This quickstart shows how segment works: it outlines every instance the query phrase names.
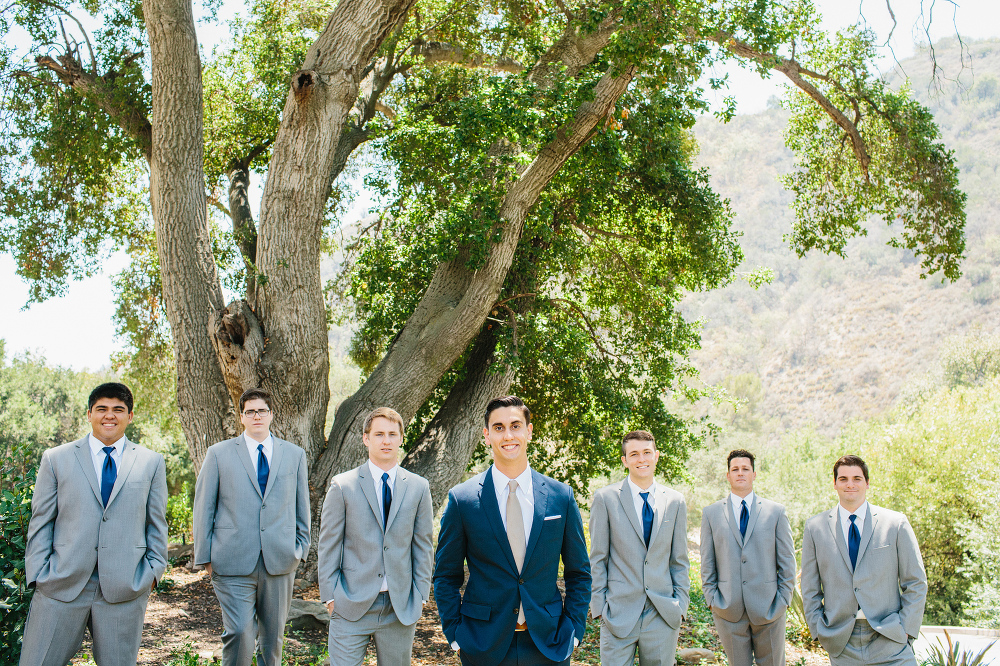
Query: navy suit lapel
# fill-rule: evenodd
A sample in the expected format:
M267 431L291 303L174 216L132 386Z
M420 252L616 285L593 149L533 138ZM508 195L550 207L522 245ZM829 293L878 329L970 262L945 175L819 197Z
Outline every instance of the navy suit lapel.
M623 510L629 521L633 527L640 541L644 541L644 537L643 530L638 521L639 519L636 513L633 496L627 478L621 484L619 492L619 499Z
M94 468L93 459L89 443L89 435L75 443L76 453L78 460L82 467L83 471L91 486L99 503L102 501L99 482Z
M549 494L549 490L544 476L533 470L531 471L533 491L534 511L531 532L526 545L524 562L526 567L529 560L541 533L547 509L547 502Z
M359 479L359 484L372 510L377 522L380 527L384 527L383 522L375 492L375 480L371 476L370 469L367 462L361 465L357 470Z
M129 440L125 439L121 456L121 462L112 491L108 501L108 507L112 504L124 485L137 457L136 450L136 445Z
M285 441L276 438L272 436L272 450L269 465L269 469L268 478L262 499L266 499L279 476L280 465L283 457L283 450L286 445Z
M245 439L245 435L241 435L234 439L237 457L241 460L253 487L259 496L263 499L259 486L255 469L247 449L247 444Z
M507 560L511 569L517 574L518 572L506 531L504 528L497 501L491 466L484 474L479 496L480 505L486 515L500 548Z
M397 468L393 489L389 514L386 522L385 531L392 525L395 517L398 513L408 486L407 481L407 472L400 467Z

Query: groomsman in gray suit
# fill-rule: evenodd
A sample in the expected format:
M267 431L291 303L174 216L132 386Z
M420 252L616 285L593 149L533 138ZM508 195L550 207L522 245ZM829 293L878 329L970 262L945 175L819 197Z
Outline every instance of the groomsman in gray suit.
M804 610L811 633L827 651L833 666L894 665L916 666L912 645L920 630L927 592L927 579L914 532L903 514L872 505L865 500L870 481L868 466L860 457L850 455L839 458L834 466L834 487L841 501L832 509L807 520L803 539L801 584Z
M686 504L681 494L656 482L654 476L659 456L652 433L638 429L625 435L622 444L622 459L629 476L622 482L609 485L596 493L592 504L590 522L592 587L591 614L601 619L600 650L602 666L631 666L637 651L641 666L670 666L674 664L679 628L689 604L689 567L686 537Z
M272 436L269 427L273 417L270 394L261 389L249 389L240 397L241 420L245 430L242 435L210 446L197 478L193 516L194 564L206 566L223 614L223 666L249 666L256 650L258 666L280 666L284 629L291 600L295 570L308 551L310 540L310 508L305 452L296 445Z
M356 469L338 475L332 480L324 502L318 551L318 571L320 594L330 611L329 642L330 663L337 666L361 665L370 639L374 637L378 664L392 666L410 664L416 623L429 596L432 567L433 508L428 481L398 466L398 454L403 435L403 419L392 408L382 407L371 412L364 421L363 441L368 450L369 460Z
M165 463L161 455L127 440L124 431L133 418L133 396L125 384L105 382L89 395L87 417L93 431L82 439L44 451L38 470L25 549L25 569L28 586L35 589L22 642L19 666L65 666L80 648L87 627L93 639L93 655L98 666L134 666L137 659L148 595L166 568L167 540Z
M725 498L703 509L701 532L701 574L706 602L713 614L715 625L731 666L751 666L755 660L761 666L784 666L786 610L791 601L795 578L796 561L790 525L784 506L757 496L752 489L756 476L754 455L747 450L735 450L729 453L727 477L731 491Z

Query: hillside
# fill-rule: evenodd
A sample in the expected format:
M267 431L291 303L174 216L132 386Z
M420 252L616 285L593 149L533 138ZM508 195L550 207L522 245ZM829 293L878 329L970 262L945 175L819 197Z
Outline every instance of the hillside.
M706 382L723 386L749 402L761 428L774 435L812 423L820 433L834 437L848 420L876 415L892 405L905 387L933 368L941 342L976 327L994 331L1000 322L1000 231L997 227L1000 154L1000 39L968 43L968 69L961 71L957 39L936 44L938 63L947 73L960 74L965 90L950 81L940 81L940 91L930 87L930 64L925 51L901 63L889 78L899 86L905 71L918 98L934 112L946 144L954 151L960 167L962 189L968 194L967 251L963 277L954 283L941 283L939 276L920 281L918 264L911 254L885 245L892 232L881 223L873 224L867 237L852 240L845 259L815 253L799 260L781 238L792 228L791 195L784 191L777 177L793 169L792 155L781 142L787 113L776 107L752 116L738 116L725 126L707 116L695 127L701 150L699 162L710 170L713 186L733 203L746 259L741 271L767 265L775 271L775 282L755 291L741 281L713 293L689 295L683 306L686 316L704 320L703 349L693 357Z

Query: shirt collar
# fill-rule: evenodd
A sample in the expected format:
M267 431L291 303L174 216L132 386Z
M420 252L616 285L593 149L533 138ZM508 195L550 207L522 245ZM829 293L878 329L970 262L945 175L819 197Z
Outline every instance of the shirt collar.
M841 522L845 524L849 524L849 516L856 515L858 520L859 520L863 523L867 516L868 510L868 503L866 500L853 514L840 504L838 503L839 514Z
M532 496L533 489L530 465L520 474L514 479L511 479L504 474L494 465L492 466L493 482L498 494L504 489L508 487L510 480L516 480L518 486L528 497Z
M730 495L731 506L736 510L740 510L742 502L746 500L747 506L749 511L753 504L754 497L754 493L752 490L744 499L731 492Z
M398 464L389 470L384 470L375 465L370 459L367 461L370 472L373 476L373 479L380 481L384 473L389 473L389 483L390 487L394 487L396 473L399 467Z
M270 456L273 446L273 439L269 431L263 442L256 440L246 432L244 432L244 437L249 448L256 451L258 444L263 444L263 449L266 456Z
M643 493L648 492L652 493L652 497L655 497L657 486L655 479L648 489L642 489L632 481L630 475L627 479L627 482L630 488L633 498L640 498L639 493Z
M91 433L89 436L89 445L93 456L104 455L103 449L106 445L98 439ZM112 445L116 449L111 455L120 455L123 451L125 440L124 436Z

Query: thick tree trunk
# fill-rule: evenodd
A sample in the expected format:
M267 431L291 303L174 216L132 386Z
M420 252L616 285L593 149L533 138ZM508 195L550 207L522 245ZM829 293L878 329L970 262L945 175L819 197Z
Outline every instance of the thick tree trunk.
M143 0L143 11L151 48L152 91L150 181L151 205L155 224L165 303L174 341L178 381L178 402L180 418L195 468L199 469L208 445L235 434L235 413L227 392L214 345L214 321L223 307L223 298L208 234L203 163L202 95L201 68L190 0Z
M417 443L409 452L402 463L403 467L429 479L435 510L441 507L450 489L460 481L479 442L483 441L483 415L486 404L493 398L507 394L515 376L511 367L495 368L494 364L497 339L495 327L483 326L465 363L466 373L454 386Z

